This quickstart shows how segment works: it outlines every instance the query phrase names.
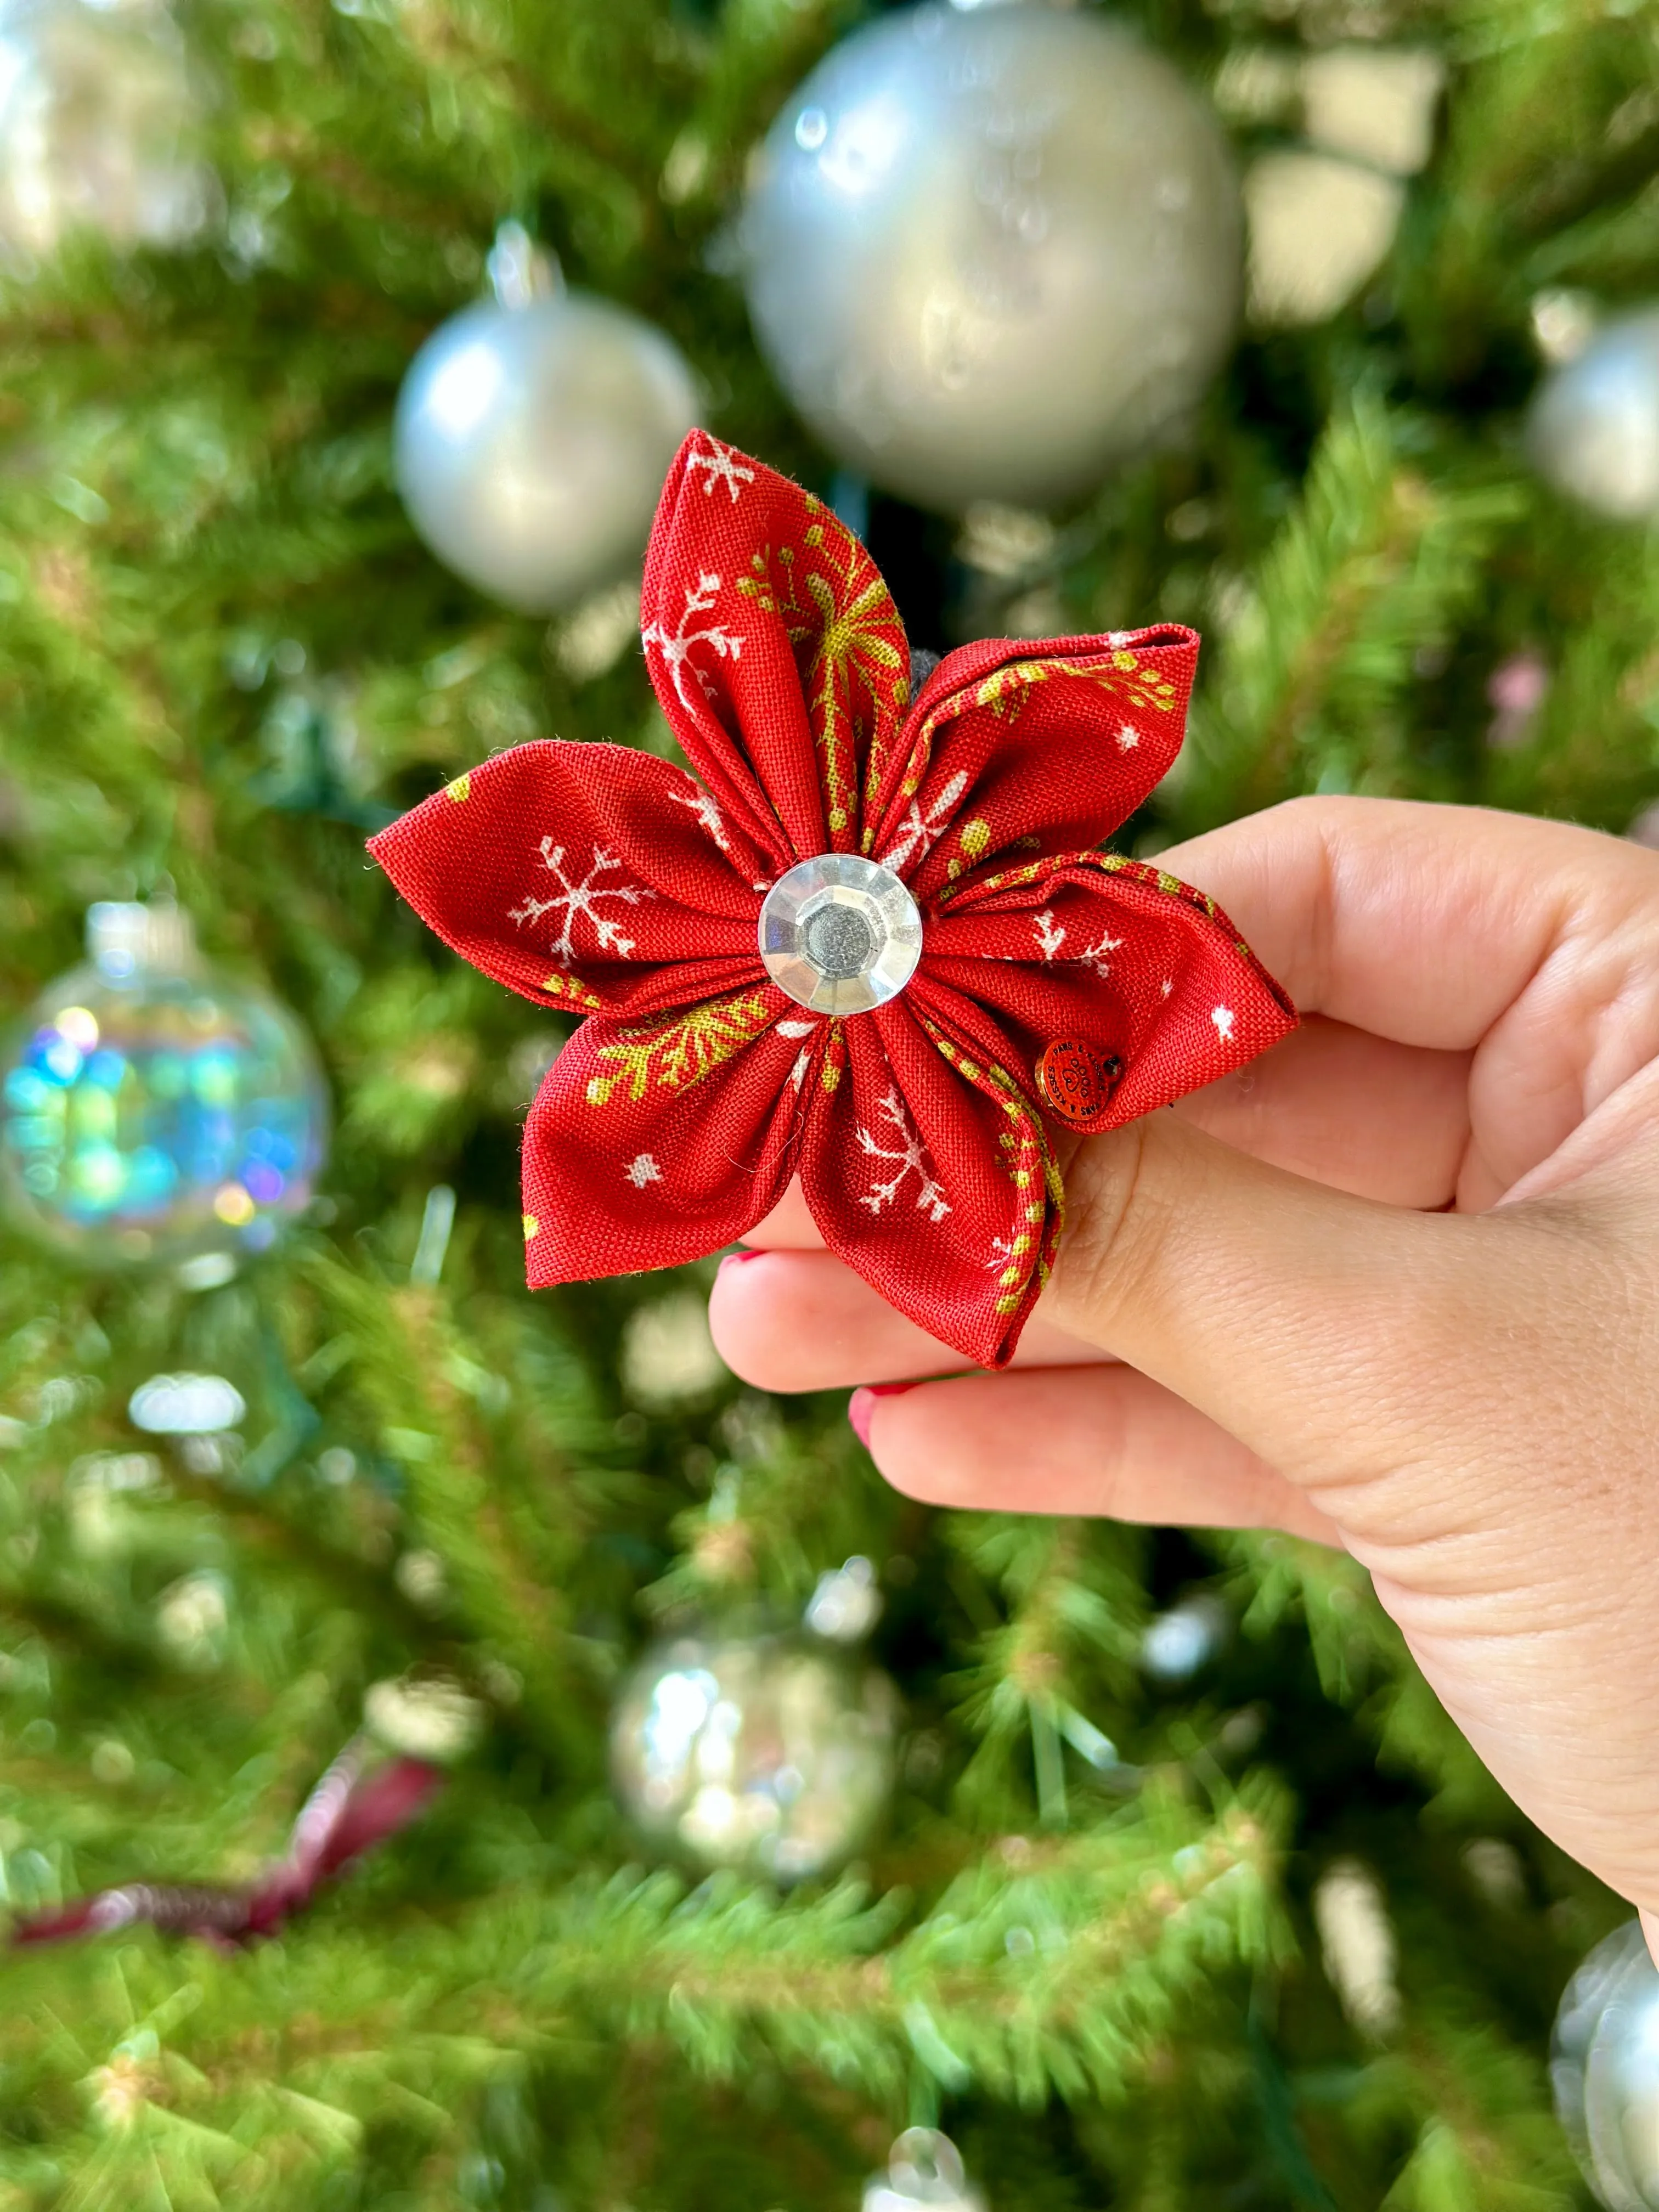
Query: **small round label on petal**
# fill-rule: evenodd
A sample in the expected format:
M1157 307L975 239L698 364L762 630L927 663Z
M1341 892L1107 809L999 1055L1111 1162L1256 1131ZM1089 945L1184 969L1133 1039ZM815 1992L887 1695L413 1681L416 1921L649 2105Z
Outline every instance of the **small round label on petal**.
M798 1003L818 1012L842 1017L871 1010L894 998L910 980L921 954L921 916L908 890L891 870L851 854L829 854L799 863L780 878L766 896L760 915L759 950L772 981Z
M1107 1106L1122 1073L1121 1062L1116 1055L1102 1054L1080 1039L1058 1039L1049 1044L1041 1057L1036 1071L1037 1089L1046 1106L1059 1119L1075 1125L1091 1121Z

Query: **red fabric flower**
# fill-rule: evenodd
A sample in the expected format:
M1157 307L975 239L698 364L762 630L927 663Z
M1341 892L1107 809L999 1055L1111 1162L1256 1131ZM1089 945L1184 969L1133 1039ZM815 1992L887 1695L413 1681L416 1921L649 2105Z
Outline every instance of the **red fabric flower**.
M532 1105L523 1149L525 1227L532 1287L687 1261L737 1240L776 1203L794 1175L828 1245L896 1307L975 1364L1006 1363L1049 1268L1062 1215L1053 1129L1109 1129L1236 1069L1295 1026L1295 1012L1211 900L1157 868L1095 849L1150 793L1178 752L1199 640L1178 626L1027 644L989 640L950 653L910 696L910 655L890 595L865 550L817 498L700 431L690 435L669 474L645 562L641 635L660 708L701 781L652 755L599 744L529 743L485 762L376 836L369 848L426 922L475 966L544 1006L586 1013ZM861 856L903 883L921 925L920 963L896 994L865 1012L815 1012L772 980L757 935L765 895L796 864L830 854ZM866 909L814 946L842 975L882 937Z

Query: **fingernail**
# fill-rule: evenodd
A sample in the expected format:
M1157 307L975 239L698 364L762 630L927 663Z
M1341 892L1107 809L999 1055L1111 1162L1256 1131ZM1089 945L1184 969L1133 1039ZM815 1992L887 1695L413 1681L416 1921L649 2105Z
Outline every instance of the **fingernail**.
M723 1255L720 1261L717 1271L717 1277L744 1262L764 1255L761 1250L747 1248Z
M884 1396L902 1395L916 1386L911 1382L896 1382L871 1386L860 1386L852 1393L848 1409L848 1420L861 1444L869 1449L869 1431L876 1401Z

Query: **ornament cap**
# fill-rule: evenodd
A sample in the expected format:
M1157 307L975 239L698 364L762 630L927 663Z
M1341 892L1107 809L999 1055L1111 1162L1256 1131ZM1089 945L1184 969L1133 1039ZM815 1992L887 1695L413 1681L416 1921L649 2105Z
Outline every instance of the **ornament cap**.
M915 2126L900 2136L892 2146L888 2171L866 2187L863 2212L920 2212L920 2207L934 2207L934 2212L985 2212L984 2198L969 2182L960 2154L950 2138L936 2130Z
M151 902L98 901L88 909L86 939L88 954L105 979L119 983L147 970L182 971L195 966L198 957L194 928L188 913L168 900Z
M562 270L555 254L538 243L522 223L510 220L499 225L485 266L495 301L504 309L520 312L540 301L558 297L565 289Z

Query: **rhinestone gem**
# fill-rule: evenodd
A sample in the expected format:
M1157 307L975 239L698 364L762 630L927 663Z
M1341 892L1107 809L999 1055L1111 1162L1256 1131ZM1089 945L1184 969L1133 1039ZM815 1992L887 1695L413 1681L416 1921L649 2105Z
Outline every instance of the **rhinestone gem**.
M762 960L773 981L796 1002L817 1012L842 1016L870 1011L894 998L909 981L920 957L922 933L920 914L905 884L890 871L854 854L827 854L796 865L774 884L760 909L759 945Z

